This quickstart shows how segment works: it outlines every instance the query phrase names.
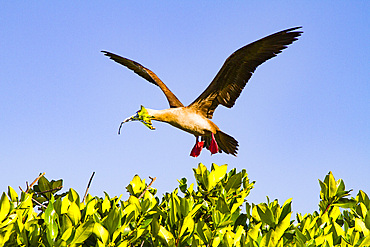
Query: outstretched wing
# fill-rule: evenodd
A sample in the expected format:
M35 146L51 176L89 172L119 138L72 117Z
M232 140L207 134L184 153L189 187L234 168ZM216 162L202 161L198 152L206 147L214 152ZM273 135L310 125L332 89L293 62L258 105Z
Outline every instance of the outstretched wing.
M134 72L148 81L160 87L167 99L171 108L179 107L183 107L183 105L180 101L169 89L158 77L155 73L138 63L134 61L117 55L110 52L105 51L101 51L111 59L120 64L134 71Z
M267 60L273 58L290 44L297 40L297 37L301 35L302 31L291 32L302 27L296 27L278 32L254 42L239 49L229 56L222 67L208 87L205 90L195 101L188 106L194 108L206 117L211 119L216 108L220 104L226 107L231 108L255 70L261 64Z

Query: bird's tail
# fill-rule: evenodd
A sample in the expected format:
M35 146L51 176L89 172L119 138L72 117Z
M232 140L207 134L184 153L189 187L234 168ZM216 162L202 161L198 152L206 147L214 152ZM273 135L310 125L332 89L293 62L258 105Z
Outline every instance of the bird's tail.
M225 133L221 131L217 131L215 135L215 138L218 145L219 149L228 154L232 154L232 155L236 156L238 149L238 142L232 137Z
M218 144L219 152L222 153L222 151L226 153L227 154L231 154L235 156L236 156L238 149L238 142L232 137L225 133L221 131L217 131L215 135L214 134L217 144ZM204 147L205 146L208 150L211 142L211 136L203 136L201 139L205 141Z

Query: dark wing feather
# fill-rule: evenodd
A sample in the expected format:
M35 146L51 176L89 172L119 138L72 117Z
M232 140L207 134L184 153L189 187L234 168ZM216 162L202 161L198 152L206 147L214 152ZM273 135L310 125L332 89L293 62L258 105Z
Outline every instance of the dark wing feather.
M137 74L155 85L159 86L165 95L168 101L171 108L179 107L183 107L183 105L180 101L168 88L158 77L155 73L138 63L134 61L117 55L106 51L102 51L103 53L111 59L120 64L123 65L131 70L132 70Z
M206 117L211 119L214 111L217 107L220 104L226 107L231 108L255 70L261 64L267 60L273 58L290 44L297 40L297 37L301 35L302 31L291 32L302 27L293 28L278 32L254 42L239 49L229 56L226 60L224 64L211 83L199 97L192 103L188 106L196 109Z

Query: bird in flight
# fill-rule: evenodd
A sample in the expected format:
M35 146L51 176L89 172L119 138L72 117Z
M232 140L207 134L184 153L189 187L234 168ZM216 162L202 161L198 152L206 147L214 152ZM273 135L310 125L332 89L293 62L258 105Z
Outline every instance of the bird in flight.
M302 27L294 27L273 34L256 41L237 50L228 57L221 68L207 88L188 106L184 106L181 102L159 78L156 74L149 69L134 61L117 55L107 51L101 51L109 58L133 71L137 74L160 88L167 98L170 108L162 110L156 110L143 107L132 116L122 122L119 129L119 134L123 123L131 121L139 121L151 129L155 129L152 124L151 120L165 122L175 127L194 135L196 140L195 145L191 151L189 156L198 157L205 146L212 154L224 152L236 156L238 149L238 142L231 136L221 131L217 125L211 120L213 116L215 109L220 105L230 108L234 105L236 100L258 66L269 59L273 58L289 45L298 39L302 32L296 30Z

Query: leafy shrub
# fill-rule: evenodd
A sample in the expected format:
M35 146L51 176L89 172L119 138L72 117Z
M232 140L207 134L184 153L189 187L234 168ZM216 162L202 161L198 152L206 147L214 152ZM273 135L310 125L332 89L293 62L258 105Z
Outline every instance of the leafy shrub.
M227 165L219 166L214 163L209 171L204 165L200 164L193 172L197 183L188 186L186 178L179 179L179 186L171 193L167 193L160 198L155 197L156 190L149 187L137 174L126 188L130 196L126 201L121 201L121 196L112 198L107 194L102 198L87 195L82 202L77 192L70 188L67 193L57 194L62 185L62 180L50 181L41 176L36 185L21 194L20 199L12 187L8 187L8 193L3 193L0 200L0 246L209 246L243 246L247 247L264 246L370 246L370 201L366 193L360 190L355 198L348 199L350 191L345 190L344 183L340 178L337 182L331 172L325 177L324 181L319 180L321 188L320 195L319 212L304 215L296 214L296 221L292 220L291 198L281 205L276 200L258 204L248 203L246 198L255 184L249 180L245 169L238 173L235 168L227 173Z

